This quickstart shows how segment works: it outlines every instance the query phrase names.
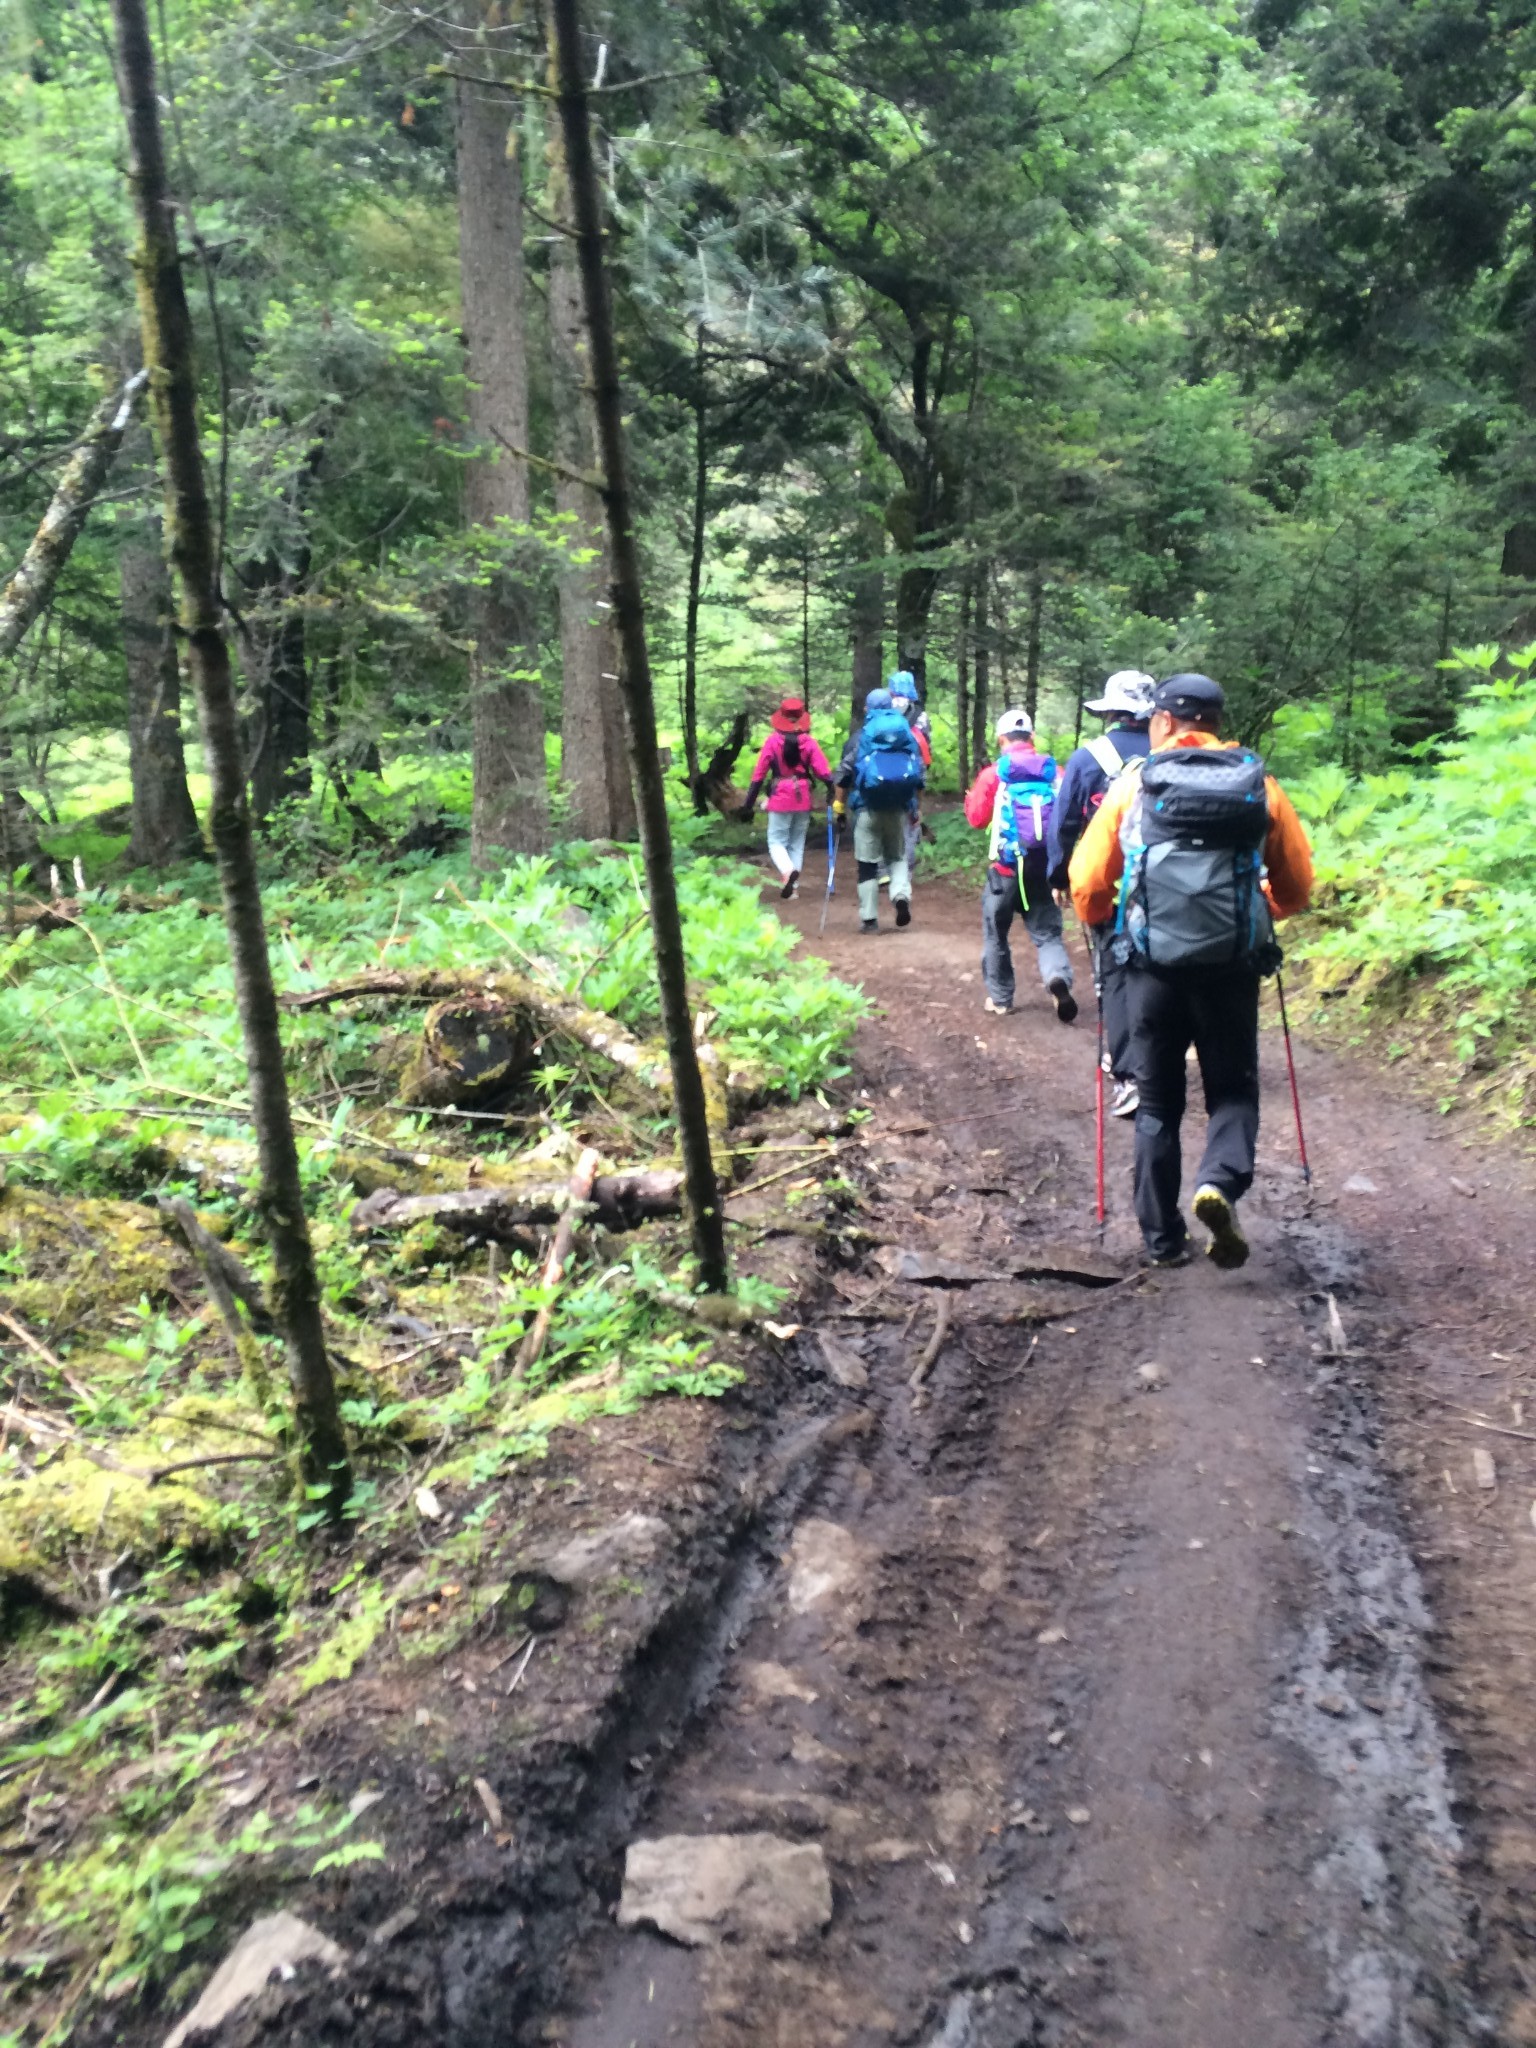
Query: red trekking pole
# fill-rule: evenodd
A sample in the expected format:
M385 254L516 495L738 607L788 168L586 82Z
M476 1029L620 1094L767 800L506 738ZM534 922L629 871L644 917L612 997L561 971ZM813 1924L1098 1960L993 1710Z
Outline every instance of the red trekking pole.
M1276 984L1288 1067L1289 1079L1304 1184L1310 1185L1312 1178L1306 1149L1298 1087L1282 977L1277 969Z
M1097 950L1085 929L1082 934L1088 955L1095 993L1097 1014L1097 1039L1095 1121L1096 1221L1102 1229L1106 1220L1104 1151L1105 1127L1104 1070L1105 1032L1101 981L1099 971Z

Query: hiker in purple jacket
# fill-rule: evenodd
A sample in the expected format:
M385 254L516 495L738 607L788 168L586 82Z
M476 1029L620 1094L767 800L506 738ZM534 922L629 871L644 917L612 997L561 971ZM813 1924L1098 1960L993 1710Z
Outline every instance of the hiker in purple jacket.
M827 759L811 734L809 716L802 698L785 696L770 722L771 731L761 750L746 800L736 814L741 821L750 822L761 790L767 784L767 842L769 857L782 879L781 898L795 896L803 863L815 782L820 780L831 794L834 783Z

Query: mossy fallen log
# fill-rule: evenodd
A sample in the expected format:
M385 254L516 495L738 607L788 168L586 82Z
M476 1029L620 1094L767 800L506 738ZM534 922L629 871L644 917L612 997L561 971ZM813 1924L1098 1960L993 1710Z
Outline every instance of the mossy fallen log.
M490 1183L457 1190L412 1195L381 1187L356 1205L351 1218L355 1232L404 1230L420 1222L434 1222L489 1238L514 1237L527 1226L555 1222L567 1206L569 1177L551 1177L546 1170L517 1182ZM681 1212L682 1174L676 1169L649 1170L601 1175L593 1182L592 1203L600 1221L616 1228L631 1228L648 1219Z

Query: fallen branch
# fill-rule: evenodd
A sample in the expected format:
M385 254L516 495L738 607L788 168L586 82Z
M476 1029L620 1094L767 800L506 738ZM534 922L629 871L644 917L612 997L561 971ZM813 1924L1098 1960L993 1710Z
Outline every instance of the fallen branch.
M227 1331L236 1360L255 1399L264 1410L271 1402L270 1376L255 1333L241 1320L236 1297L243 1301L255 1328L268 1331L274 1327L258 1286L243 1264L201 1225L184 1197L161 1197L159 1206L179 1225Z
M599 1160L596 1150L588 1147L580 1155L570 1177L567 1205L560 1218L541 1277L542 1286L551 1290L557 1289L563 1279L581 1217L591 1197ZM524 1374L537 1362L547 1342L553 1311L553 1298L543 1303L521 1343L516 1362L517 1373Z
M948 1338L952 1314L952 1297L947 1293L941 1293L938 1298L934 1328L929 1340L917 1358L908 1379L908 1384L914 1394L913 1409L920 1407L926 1398L922 1390L926 1379Z
M98 495L127 428L136 400L148 381L148 370L139 370L116 393L99 406L87 434L66 467L47 510L18 567L0 595L0 664L9 658L49 598Z
M84 1437L80 1432L55 1417L31 1413L10 1403L0 1409L0 1420L6 1431L16 1428L40 1445L53 1450L67 1446L103 1469L153 1485L183 1471L235 1462L270 1461L280 1453L271 1450L207 1454L177 1461L162 1467L132 1466Z
M141 1474L147 1485L152 1486L171 1476L182 1472L237 1462L271 1462L282 1455L277 1451L246 1451L201 1455L148 1470Z
M37 1357L59 1374L77 1396L89 1404L92 1400L90 1393L49 1347L36 1337L8 1311L0 1310L0 1324Z

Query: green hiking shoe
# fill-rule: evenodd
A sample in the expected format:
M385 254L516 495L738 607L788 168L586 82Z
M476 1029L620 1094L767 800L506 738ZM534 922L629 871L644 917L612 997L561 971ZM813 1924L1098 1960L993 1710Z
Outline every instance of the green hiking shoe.
M1247 1262L1250 1248L1238 1224L1234 1204L1220 1189L1208 1184L1198 1189L1194 1198L1193 1208L1196 1219L1211 1232L1211 1240L1206 1253L1220 1270L1235 1270Z

